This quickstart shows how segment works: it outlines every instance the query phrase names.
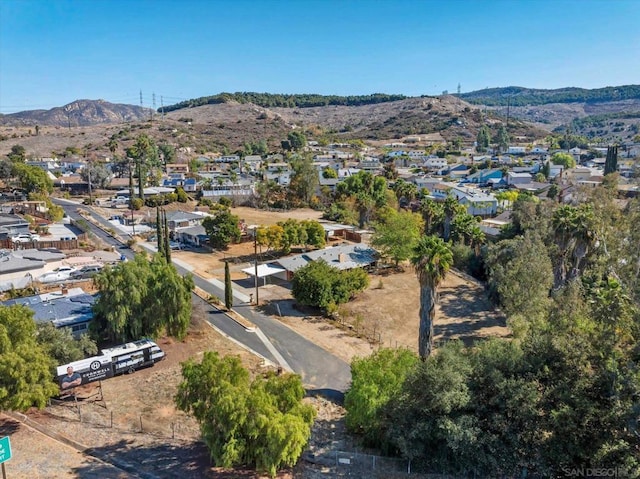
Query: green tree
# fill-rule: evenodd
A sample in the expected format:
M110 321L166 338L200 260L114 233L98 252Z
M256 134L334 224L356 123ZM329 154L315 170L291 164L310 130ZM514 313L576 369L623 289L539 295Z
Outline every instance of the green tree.
M388 214L379 222L374 225L375 231L371 240L371 244L380 251L382 256L393 260L397 269L400 262L404 261L410 258L414 247L417 243L423 229L423 221L420 215L407 211L398 212L394 210L389 210Z
M194 285L192 276L181 277L173 265L169 264L162 255L155 254L150 262L143 254L137 254L133 261L128 261L111 268L107 268L93 278L100 293L93 309L95 318L91 325L92 330L95 336L117 342L124 342L148 336L156 338L163 332L180 340L185 338L191 315L191 295Z
M336 170L335 169L330 167L327 167L323 169L322 174L323 178L327 179L332 178L338 178L338 174Z
M473 398L468 385L468 380L472 372L471 364L460 343L452 342L439 349L438 353L421 362L409 376L394 401L390 401L385 409L388 425L387 437L390 442L397 447L403 457L419 464L441 471L445 470L447 456L453 462L470 453L469 446L479 439L475 418L467 412L472 404Z
M80 175L83 180L91 183L92 187L104 189L108 187L111 182L112 176L110 172L103 164L97 163L89 163L80 171Z
M435 234L439 227L442 223L444 218L444 209L442 203L438 203L429 198L423 198L420 203L420 212L424 221L424 233L427 235Z
M167 263L167 264L171 264L171 259L170 234L166 212L163 208L162 212L163 226L163 239L164 243L163 248L164 257Z
M551 158L551 162L556 165L562 165L565 169L569 169L575 167L576 163L574 158L571 154L562 152L558 152L553 154Z
M201 364L190 360L182 364L183 380L179 386L175 401L180 410L193 414L200 424L203 439L216 466L227 467L244 464L252 464L260 471L268 472L273 478L279 468L294 465L304 450L309 439L315 412L311 406L303 404L304 390L299 376L288 374L277 376L273 373L250 380L248 371L242 367L239 358L230 356L220 358L217 352L205 352Z
M36 166L31 166L21 163L15 163L13 166L13 174L20 184L21 188L25 190L28 193L51 193L53 190L53 183L44 170Z
M457 215L461 214L466 213L466 207L458 202L457 198L450 194L448 194L443 203L443 212L444 216L443 221L443 237L445 241L449 241L451 234L451 226L452 222Z
M510 142L510 138L508 133L504 125L501 125L498 130L496 138L496 142L500 151L502 152L507 151Z
M485 152L489 147L491 143L491 137L489 129L486 125L482 125L478 132L476 141L477 143L476 150L479 152Z
M186 203L189 201L189 197L185 191L182 187L178 187L175 192L177 196L177 201L181 203Z
M407 376L417 365L418 359L416 355L407 349L388 349L384 348L374 352L371 356L362 358L354 358L351 363L351 384L345 395L346 425L353 432L361 435L367 445L375 447L385 447L384 443L387 424L383 413L386 406L394 400L400 391Z
M233 293L232 284L228 260L225 264L225 271L224 269L225 277L225 306L227 310L231 310L233 306Z
M12 145L10 152L6 157L12 162L24 162L26 159L26 151L24 147L20 145Z
M230 243L238 243L241 238L241 231L239 225L239 217L233 214L226 208L217 212L215 216L205 218L202 224L209 237L211 246L218 249L226 249Z
M617 171L618 155L618 146L609 146L607 149L607 153L605 165L604 170L604 175L608 175Z
M524 236L519 236L513 239L501 241L489 246L486 261L489 294L501 305L505 313L510 317L517 315L528 317L538 317L546 313L550 306L549 293L553 284L552 264L548 254L548 249L542 240L533 232L526 232Z
M138 181L138 195L140 199L144 199L144 188L147 179L153 168L158 166L158 150L154 140L144 133L137 137L134 144L126 150L127 157L133 159L136 167L136 174Z
M14 410L25 411L32 407L44 408L49 398L58 393L59 389L52 380L52 372L56 366L42 345L38 343L36 333L36 326L33 316L33 311L22 305L0 306L0 408L7 410Z
M420 284L420 316L419 339L419 355L423 360L431 354L433 341L433 331L435 316L436 292L438 286L445 277L453 262L453 258L450 246L441 239L434 236L422 236L414 248L411 260Z
M369 278L365 271L359 268L343 271L335 269L323 260L316 260L297 270L292 282L292 294L298 303L309 306L320 308L329 313L335 305L348 302L355 294L364 290L369 284Z
M176 159L176 153L175 148L171 145L167 143L160 143L158 146L158 151L163 163L166 168L167 163L168 164L174 163Z
M359 226L362 227L369 222L371 216L374 210L383 206L387 203L387 183L384 177L378 176L373 176L370 172L361 171L356 174L347 178L336 186L336 194L338 201L347 197L352 197L355 201L359 216Z
M50 322L37 324L37 342L56 363L58 365L66 364L72 362L97 354L98 350L96 343L86 334L81 335L78 339L74 338L70 328L57 328Z
M306 146L307 142L306 135L305 137L304 133L298 130L294 130L288 134L287 139L292 149L297 151L302 149Z
M318 185L319 180L317 171L313 164L312 156L307 155L294 159L291 164L294 172L289 188L297 200L306 206L309 206Z

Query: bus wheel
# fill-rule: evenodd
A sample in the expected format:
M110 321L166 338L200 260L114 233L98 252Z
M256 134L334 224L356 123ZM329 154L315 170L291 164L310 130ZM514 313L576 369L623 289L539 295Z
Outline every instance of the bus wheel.
M129 368L127 372L129 374L133 374L135 371L135 369L133 368Z

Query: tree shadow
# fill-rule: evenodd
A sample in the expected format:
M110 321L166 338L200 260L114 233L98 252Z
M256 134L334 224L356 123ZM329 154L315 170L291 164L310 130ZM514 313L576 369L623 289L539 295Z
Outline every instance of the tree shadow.
M262 313L276 316L286 316L304 318L316 318L320 315L320 311L316 308L307 307L299 304L294 299L275 299L266 301L257 308Z
M211 464L209 453L204 443L196 442L176 441L172 443L141 445L129 440L121 440L104 446L87 449L84 453L110 464L136 477L168 479L231 478L253 478L264 477L251 468L235 468L231 470L220 469ZM72 469L79 478L89 479L121 476L114 476L114 471L101 463L91 463Z
M21 426L20 422L11 418L5 417L0 417L0 436L2 437L11 435L15 433L19 430Z

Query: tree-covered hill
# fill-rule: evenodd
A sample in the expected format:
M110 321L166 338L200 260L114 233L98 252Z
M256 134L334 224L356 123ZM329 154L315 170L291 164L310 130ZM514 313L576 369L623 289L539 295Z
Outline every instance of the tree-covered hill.
M310 94L277 94L248 92L224 93L187 100L176 104L164 107L165 112L204 105L225 103L233 101L240 103L251 103L258 106L268 108L280 107L291 108L297 107L301 108L334 105L357 106L401 100L408 97L398 94L385 94L377 93L369 95L359 95L345 96Z
M536 89L514 86L499 88L491 88L460 94L460 98L470 103L491 106L508 106L542 105L553 103L591 103L608 102L635 99L640 99L640 85L626 85L622 86L611 86L595 89L587 89L571 87L556 89Z

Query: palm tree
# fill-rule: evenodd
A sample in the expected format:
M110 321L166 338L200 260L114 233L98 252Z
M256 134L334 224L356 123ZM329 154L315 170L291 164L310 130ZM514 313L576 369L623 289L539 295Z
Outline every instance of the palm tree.
M435 236L422 236L413 251L411 261L420 284L420 314L419 341L419 355L424 360L431 354L433 341L436 297L436 290L453 263L453 255L448 243Z
M444 210L444 227L443 236L446 242L450 239L451 229L451 223L454 217L457 213L461 211L457 198L450 194L448 194L443 204Z
M435 232L435 225L440 223L444 214L444 211L442 205L429 198L424 198L421 202L420 207L420 211L424 220L425 226L425 234L429 235Z

